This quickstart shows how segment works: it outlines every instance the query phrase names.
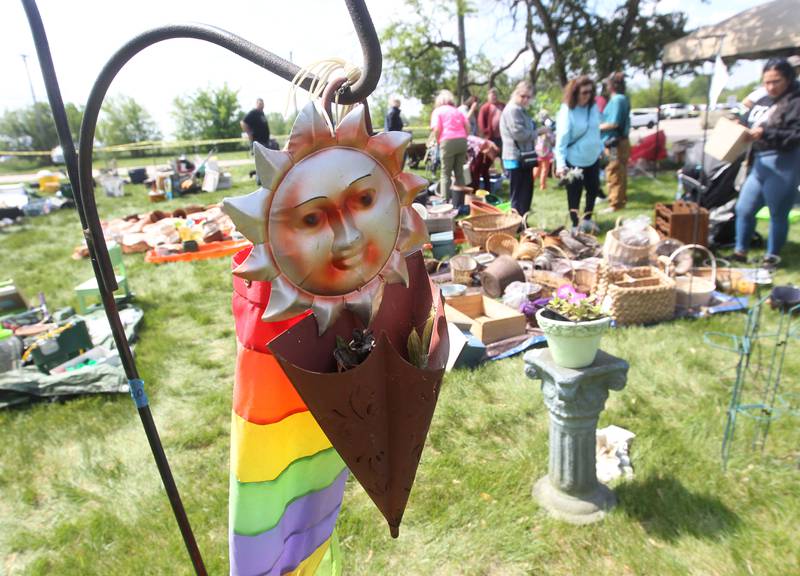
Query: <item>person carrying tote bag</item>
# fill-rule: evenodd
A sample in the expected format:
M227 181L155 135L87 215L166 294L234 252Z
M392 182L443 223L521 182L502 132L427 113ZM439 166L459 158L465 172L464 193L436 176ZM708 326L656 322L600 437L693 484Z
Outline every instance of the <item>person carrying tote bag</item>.
M597 228L592 219L596 199L600 192L599 172L600 168L599 158L603 149L600 136L600 115L594 100L596 89L593 81L587 76L579 76L568 83L564 92L564 100L559 111L556 124L556 146L555 151L557 176L566 182L569 213L573 229L593 233ZM582 220L580 218L580 201L584 188L587 192Z
M503 110L500 121L500 131L502 139L502 158L504 168L508 171L510 178L510 191L512 208L520 214L524 214L530 210L533 196L533 168L536 164L534 146L537 134L536 127L526 110L532 96L532 86L526 81L519 82L513 92L510 101Z

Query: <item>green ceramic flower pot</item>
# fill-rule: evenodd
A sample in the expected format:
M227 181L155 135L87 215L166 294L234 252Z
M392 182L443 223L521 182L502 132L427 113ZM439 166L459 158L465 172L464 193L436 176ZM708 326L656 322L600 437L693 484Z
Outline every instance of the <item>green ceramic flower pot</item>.
M562 321L549 318L543 315L544 309L536 313L538 324L543 331L554 361L560 366L568 368L582 368L592 364L598 351L602 335L608 327L611 321L611 317L606 317L595 320L580 322Z

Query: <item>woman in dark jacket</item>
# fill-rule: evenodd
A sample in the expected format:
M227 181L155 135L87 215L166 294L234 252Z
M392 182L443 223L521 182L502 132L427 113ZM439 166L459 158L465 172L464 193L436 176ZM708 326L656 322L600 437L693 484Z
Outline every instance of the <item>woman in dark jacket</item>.
M737 261L746 261L748 248L755 228L755 215L766 203L770 212L769 234L767 251L763 261L764 265L775 266L779 261L779 253L787 239L789 226L789 215L800 180L800 90L794 70L786 59L773 59L768 61L763 70L763 84L768 94L754 103L746 118L749 138L752 142L752 168L741 190L736 206L736 247L733 258Z

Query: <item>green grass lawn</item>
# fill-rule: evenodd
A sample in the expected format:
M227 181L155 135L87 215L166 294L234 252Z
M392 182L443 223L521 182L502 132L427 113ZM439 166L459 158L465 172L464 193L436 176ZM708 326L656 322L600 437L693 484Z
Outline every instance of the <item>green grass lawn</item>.
M593 574L800 574L800 481L797 419L784 418L773 425L764 456L747 451L747 434L739 436L728 473L721 472L719 453L735 357L704 346L704 330L740 331L744 316L735 315L614 330L604 338L603 348L632 364L626 390L612 394L599 425L616 424L637 433L632 450L635 478L614 485L620 503L601 524L579 528L553 521L530 497L533 482L546 473L548 420L537 383L524 377L521 357L447 374L398 541L392 540L382 517L355 480L349 482L339 523L346 574L448 575ZM0 574L85 575L191 574L191 569L132 402L121 396L91 397L0 412ZM227 508L230 407L236 348L230 305L231 278L227 259L155 266L144 263L142 254L125 256L130 282L146 318L135 353L164 445L210 574L227 572ZM61 211L0 231L1 277L12 277L30 299L43 290L52 308L76 304L73 287L91 275L90 262L69 259L82 234L74 211ZM627 215L651 211L654 201L673 197L675 179L665 175L658 180L633 179ZM554 226L566 220L566 198L561 189L535 193L532 224ZM103 218L151 209L143 187L130 185L124 198L97 197ZM255 189L245 166L234 169L235 190L174 200L165 207L209 201ZM778 282L800 282L800 232L794 227ZM795 343L788 354L783 386L797 392L800 363ZM612 216L599 217L604 231L614 225Z

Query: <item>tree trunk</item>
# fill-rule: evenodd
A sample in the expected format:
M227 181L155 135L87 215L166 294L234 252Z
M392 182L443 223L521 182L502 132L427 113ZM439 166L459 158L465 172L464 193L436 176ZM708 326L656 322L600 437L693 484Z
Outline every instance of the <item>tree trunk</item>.
M548 39L549 47L553 54L554 64L558 78L562 86L566 86L568 79L566 69L566 64L560 46L558 37L559 31L554 24L549 12L541 0L526 0L526 2L532 3L535 8L546 35Z
M533 88L534 94L536 93L537 89L537 85L539 73L540 72L539 67L543 52L534 51L534 58L530 66L528 73L530 82Z
M619 36L619 44L620 50L615 52L614 56L609 64L607 73L609 74L620 70L623 62L627 60L627 56L630 49L630 43L632 39L633 28L639 15L640 4L640 0L627 0L626 5L626 15Z
M458 10L458 50L457 54L458 66L457 88L458 92L458 97L462 102L469 96L466 84L467 80L466 47L464 15L463 7L459 3Z

